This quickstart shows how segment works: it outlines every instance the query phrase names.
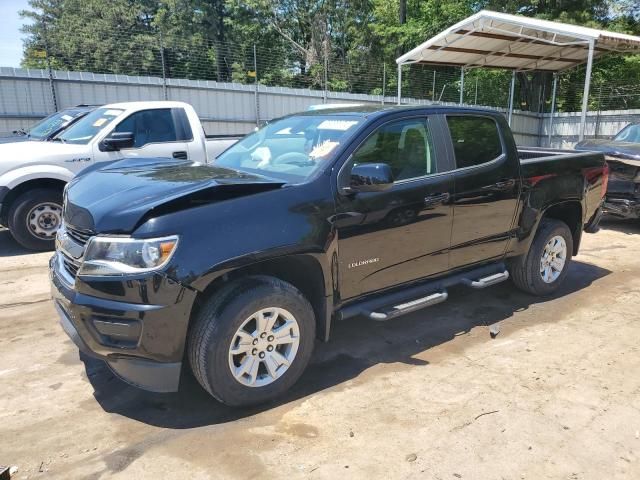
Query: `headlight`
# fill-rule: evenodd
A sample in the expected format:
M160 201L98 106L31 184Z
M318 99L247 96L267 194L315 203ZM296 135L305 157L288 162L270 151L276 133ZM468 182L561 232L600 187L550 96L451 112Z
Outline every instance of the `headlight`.
M79 275L117 275L141 273L159 269L169 261L175 250L178 243L178 236L150 239L134 239L126 237L106 237L96 236L91 239L87 245Z

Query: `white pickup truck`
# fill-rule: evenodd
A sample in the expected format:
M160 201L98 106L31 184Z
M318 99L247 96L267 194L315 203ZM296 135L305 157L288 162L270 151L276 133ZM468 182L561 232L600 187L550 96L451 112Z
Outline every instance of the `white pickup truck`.
M28 142L0 144L0 224L7 227L17 242L28 249L41 250L53 249L55 234L61 222L63 187L80 171L97 162L108 162L128 157L150 158L167 157L203 163L209 162L236 141L238 137L207 137L195 111L189 104L171 101L112 103L96 109L48 142Z

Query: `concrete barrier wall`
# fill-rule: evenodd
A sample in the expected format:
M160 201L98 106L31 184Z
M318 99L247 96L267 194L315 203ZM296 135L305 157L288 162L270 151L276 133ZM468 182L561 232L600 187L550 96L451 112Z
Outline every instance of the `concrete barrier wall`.
M165 86L161 78L60 71L54 71L50 81L47 70L35 70L0 67L0 131L9 131L27 127L55 110L79 104L102 104L126 101L160 100L165 99L184 101L193 104L208 134L240 134L249 132L260 122L307 109L311 105L325 103L325 91L259 86L257 92L254 85L168 78ZM512 127L517 144L531 146L547 146L549 129L553 131L552 146L570 148L578 139L580 113L563 113L555 116L552 125L548 114L543 115L527 112L514 111ZM589 112L586 136L610 137L631 121L640 119L640 110L629 111ZM326 103L396 104L396 98L338 92L326 92ZM432 101L404 98L402 103L431 105ZM506 110L492 108L506 115Z

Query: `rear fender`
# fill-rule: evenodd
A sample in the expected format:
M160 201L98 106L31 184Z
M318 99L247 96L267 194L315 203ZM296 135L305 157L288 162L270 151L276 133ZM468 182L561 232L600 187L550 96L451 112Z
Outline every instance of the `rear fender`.
M539 210L530 207L525 207L520 217L520 223L512 248L511 246L509 256L525 255L529 250L542 221L545 218L553 218L562 221L569 226L573 237L573 255L577 254L580 246L584 222L583 213L583 207L580 201L576 200L568 200L550 204Z

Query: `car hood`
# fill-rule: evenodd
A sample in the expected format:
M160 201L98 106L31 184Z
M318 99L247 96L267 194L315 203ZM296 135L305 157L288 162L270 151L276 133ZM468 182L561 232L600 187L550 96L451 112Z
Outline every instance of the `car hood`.
M611 157L619 159L624 159L640 161L640 144L638 143L616 141L608 139L592 139L580 142L574 147L576 150L587 151L597 151L605 153L606 157Z
M6 135L0 136L0 144L11 143L18 143L28 141L31 139L26 135L12 134L8 134L10 135Z
M81 161L85 162L90 160L90 147L86 145L71 144L51 141L38 141L29 139L25 141L0 143L0 172L29 165L58 165L68 163Z
M98 233L130 233L143 221L158 215L213 202L227 200L281 187L285 182L270 178L219 167L170 159L143 159L138 158L118 161L98 169L92 168L80 173L69 185L66 192L65 221L69 226Z

